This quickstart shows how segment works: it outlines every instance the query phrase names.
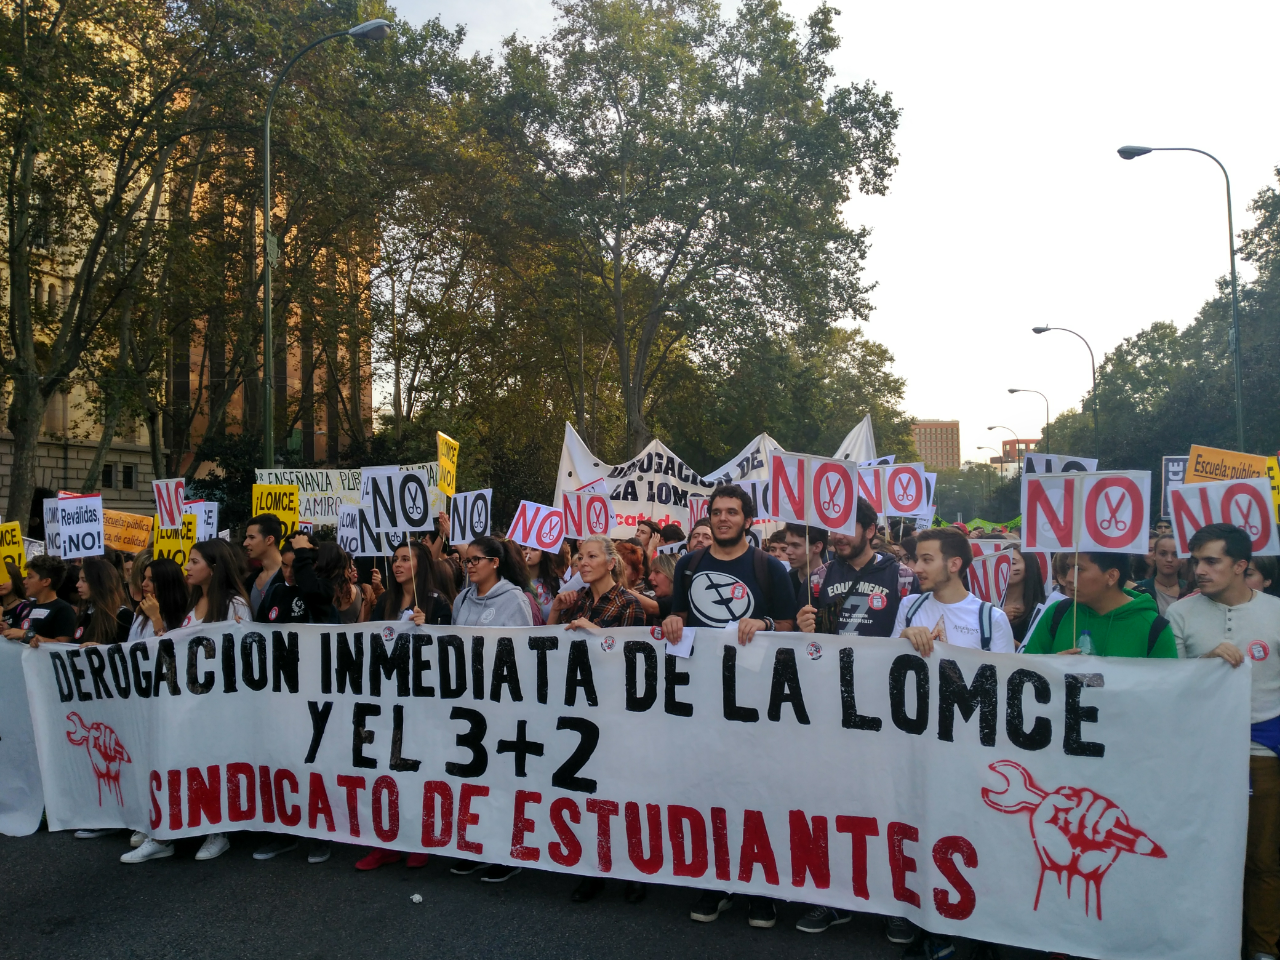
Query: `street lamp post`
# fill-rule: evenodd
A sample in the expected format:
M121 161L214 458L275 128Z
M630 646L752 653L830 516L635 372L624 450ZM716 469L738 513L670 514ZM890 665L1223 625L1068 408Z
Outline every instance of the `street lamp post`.
M986 446L979 446L975 449L982 450L988 450L992 452L996 452L1001 458L1003 461L1003 454L994 448ZM989 498L989 487L985 473L984 476L984 500Z
M1232 304L1232 325L1229 345L1232 353L1234 367L1237 438L1238 449L1244 452L1243 396L1240 333L1239 329L1236 262L1230 180L1224 165L1213 155L1203 150L1187 147L1159 148L1128 145L1118 148L1117 152L1122 159L1129 160L1154 152L1194 152L1205 156L1214 161L1223 173L1226 186Z
M1041 392L1033 389L1013 388L1007 388L1010 395L1025 392L1035 393L1043 398L1046 406L1046 416L1044 436L1042 441L1045 445L1045 449L1041 452L1047 452L1047 434L1050 422L1049 402L1046 396Z
M1041 334L1053 330L1071 333L1084 343L1089 353L1091 363L1093 420L1094 448L1095 459L1099 459L1098 406L1096 375L1096 363L1091 346L1085 338L1077 332L1067 328L1046 326L1032 327L1032 333Z
M263 218L264 240L263 277L263 421L264 465L268 470L275 467L274 426L274 359L273 352L271 270L279 258L279 240L271 231L272 189L271 185L270 126L271 113L279 88L290 70L303 55L324 42L341 37L377 40L385 39L392 31L392 25L384 19L374 19L349 29L324 36L310 43L295 54L277 77L270 92L263 125L264 141L263 158L264 180L264 203Z
M1006 426L998 425L988 426L988 431L992 431L998 429L1003 429L1010 432L1014 440L1015 445L1014 448L1015 458L1014 456L1015 463L1018 463L1018 433L1012 429ZM1002 461L1004 458L1002 453L1002 455Z

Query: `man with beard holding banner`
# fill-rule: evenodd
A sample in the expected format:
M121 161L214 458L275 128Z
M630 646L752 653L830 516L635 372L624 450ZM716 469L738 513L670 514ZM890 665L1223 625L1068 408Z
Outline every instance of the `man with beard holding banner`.
M711 495L708 515L712 537L712 546L687 553L676 565L672 613L662 624L663 637L674 645L680 643L685 626L715 630L733 629L739 645L748 645L759 631L793 631L797 605L788 570L781 562L748 543L746 534L752 522L754 507L750 494L735 484L718 487ZM702 895L690 911L691 920L711 922L732 905L732 894L710 890ZM770 928L776 924L776 905L770 898L751 897L748 920L752 927Z

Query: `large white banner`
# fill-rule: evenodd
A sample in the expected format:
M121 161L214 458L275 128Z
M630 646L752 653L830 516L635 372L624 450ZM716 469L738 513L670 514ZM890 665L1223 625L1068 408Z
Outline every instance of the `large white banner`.
M299 519L320 526L338 526L341 505L356 506L360 505L360 469L264 469L260 468L255 470L255 484L296 485L299 490Z
M167 839L222 830L268 830L575 873L744 892L905 917L933 931L1111 960L1234 960L1238 957L1248 778L1249 674L1216 660L1168 661L990 654L942 645L926 660L901 641L760 633L745 649L723 632L699 630L692 658L676 658L646 629L575 633L557 628L435 630L398 624L315 626L260 632L254 624L214 624L120 647L43 646L23 656L51 829L128 826Z
M33 833L40 825L44 803L31 718L22 663L23 644L0 638L0 834L23 836Z

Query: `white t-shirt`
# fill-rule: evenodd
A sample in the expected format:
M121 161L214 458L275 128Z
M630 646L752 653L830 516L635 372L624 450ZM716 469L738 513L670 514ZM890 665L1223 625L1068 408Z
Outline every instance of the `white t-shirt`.
M225 622L243 622L252 621L253 618L248 605L243 599L237 596L232 598L228 610L228 615ZM181 626L186 627L202 622L213 622L211 621L198 621L194 615L194 611L190 611L184 619Z
M925 600L912 619L912 625L931 629L941 622L941 641L955 645L981 650L981 636L979 624L979 613L982 601L974 594L968 593L964 599L956 603L944 604L932 596ZM1011 627L1005 613L994 605L991 610L992 631L990 652L1013 653L1016 647ZM900 637L905 626L907 613L917 602L919 594L912 594L902 599L891 636Z
M131 625L127 643L156 636L153 625L149 617L142 615L136 615Z

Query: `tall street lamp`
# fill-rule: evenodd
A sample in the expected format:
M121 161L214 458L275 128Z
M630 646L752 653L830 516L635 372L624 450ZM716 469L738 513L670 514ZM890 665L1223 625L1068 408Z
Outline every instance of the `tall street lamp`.
M992 431L998 429L1003 429L1009 431L1014 440L1015 445L1014 448L1014 457L1015 465L1018 461L1018 433L1008 426L995 425L993 426L988 426L988 431ZM1002 452L1002 460L1005 459Z
M1223 164L1213 155L1203 150L1188 147L1160 148L1126 145L1117 150L1122 159L1129 160L1154 152L1193 152L1206 156L1218 165L1224 176L1226 191L1232 303L1232 324L1229 344L1233 359L1235 383L1235 395L1238 449L1245 452L1244 439L1242 374L1240 336L1238 314L1237 279L1233 219L1229 176Z
M1096 377L1096 364L1092 348L1086 339L1076 331L1067 328L1046 326L1032 327L1032 333L1041 334L1053 330L1071 333L1084 343L1089 353L1091 363L1093 420L1094 448L1095 459L1099 459L1098 408L1098 403Z
M1003 454L994 448L986 446L979 446L975 449L982 450L986 450L997 453L1003 462ZM989 486L987 482L987 476L984 472L984 499L989 498Z
M264 171L264 195L263 332L264 338L263 361L263 417L264 465L268 470L275 467L274 428L274 359L273 355L271 270L279 259L279 240L271 231L272 196L270 148L270 121L273 105L279 89L288 72L301 57L315 47L329 40L344 37L359 39L382 40L392 33L392 25L384 19L374 19L349 29L324 36L303 47L287 64L275 80L269 96L263 125L264 135L263 165Z
M1047 397L1041 392L1033 389L1015 388L1008 388L1009 394L1015 394L1025 392L1033 393L1041 396L1045 403L1046 409L1046 417L1043 443L1045 443L1045 450L1042 452L1047 452L1047 434L1050 422L1049 403Z

